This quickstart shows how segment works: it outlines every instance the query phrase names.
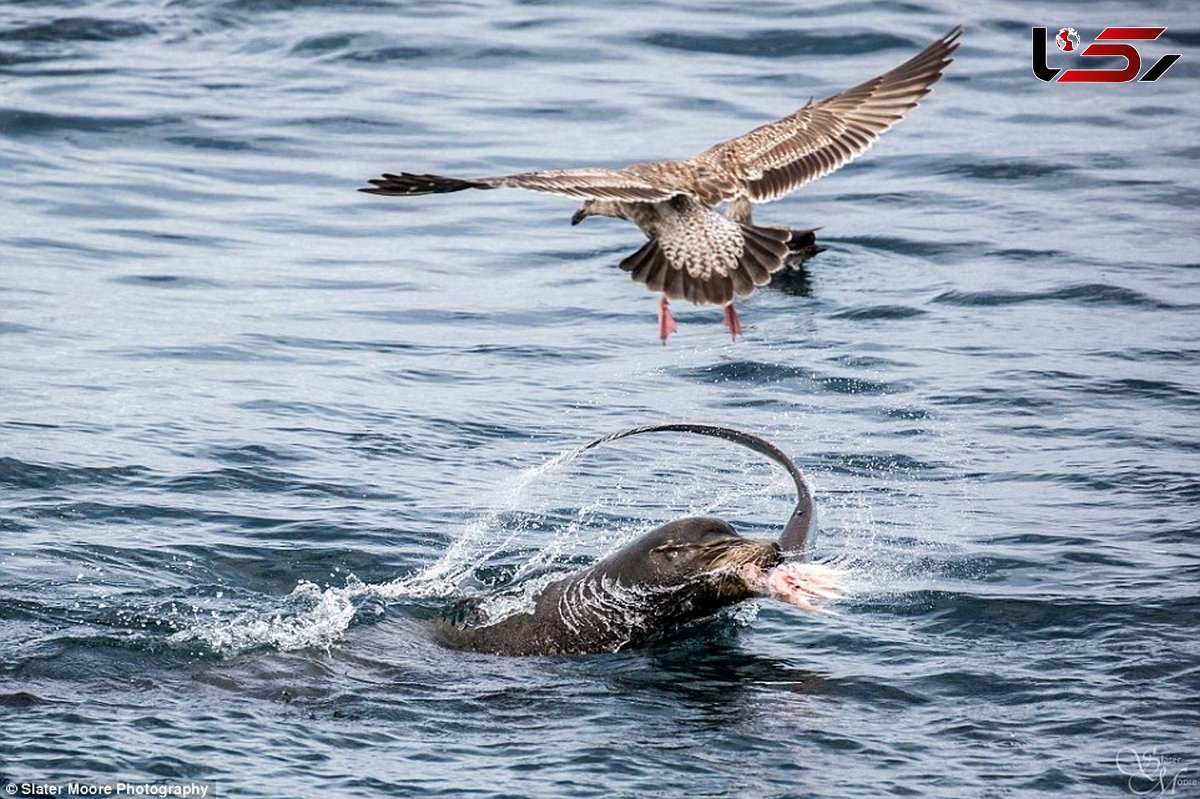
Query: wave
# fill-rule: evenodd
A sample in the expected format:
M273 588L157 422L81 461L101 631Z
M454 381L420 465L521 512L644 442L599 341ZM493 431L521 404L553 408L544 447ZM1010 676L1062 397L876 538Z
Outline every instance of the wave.
M1162 301L1138 291L1114 285L1098 283L1087 283L1040 291L993 290L973 292L954 290L943 292L931 300L936 303L959 306L1001 306L1045 302L1073 302L1083 305L1114 305L1159 310L1174 310L1194 307L1189 305L1177 305Z

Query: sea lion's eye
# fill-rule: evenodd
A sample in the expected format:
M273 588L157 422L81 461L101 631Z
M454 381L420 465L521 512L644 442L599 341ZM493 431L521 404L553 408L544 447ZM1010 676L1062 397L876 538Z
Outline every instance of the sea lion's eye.
M669 543L655 547L652 551L661 555L667 559L672 560L684 550L690 547L685 544Z

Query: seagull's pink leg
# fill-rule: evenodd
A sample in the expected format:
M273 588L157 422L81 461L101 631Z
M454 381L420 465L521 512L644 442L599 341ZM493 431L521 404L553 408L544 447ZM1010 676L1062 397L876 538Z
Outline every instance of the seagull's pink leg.
M724 306L724 323L730 331L733 339L736 340L737 336L743 333L743 329L733 305L732 302Z
M669 305L667 297L663 295L660 300L658 315L659 328L661 341L665 344L668 338L671 333L677 332L677 325L669 310Z

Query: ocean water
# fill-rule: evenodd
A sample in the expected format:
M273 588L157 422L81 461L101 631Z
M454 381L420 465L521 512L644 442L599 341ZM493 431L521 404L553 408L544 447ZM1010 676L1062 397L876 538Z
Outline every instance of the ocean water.
M1200 18L1191 2L1071 5L899 3L614 3L277 0L25 0L0 4L0 777L19 796L41 786L204 785L219 796L1005 796L1200 795L1200 558L1200 168ZM412 199L370 197L354 190L384 170L473 175L685 156L893 67L960 22L964 43L935 93L861 160L756 213L761 222L816 227L827 251L739 306L747 335L732 343L715 309L673 305L681 331L661 346L652 296L615 267L642 239L629 224L598 218L572 229L570 200L504 190ZM749 536L774 535L791 509L788 477L756 456L721 442L668 434L629 439L562 463L555 456L615 429L667 420L729 424L767 437L792 455L815 485L822 526L814 558L843 568L848 595L817 616L769 601L749 605L641 651L582 657L502 658L443 649L429 627L468 598L515 610L552 577L580 568L661 522L694 512L721 515ZM1034 79L1029 28L1076 26L1085 42L1109 24L1169 26L1144 55L1183 54L1157 83L1056 85Z

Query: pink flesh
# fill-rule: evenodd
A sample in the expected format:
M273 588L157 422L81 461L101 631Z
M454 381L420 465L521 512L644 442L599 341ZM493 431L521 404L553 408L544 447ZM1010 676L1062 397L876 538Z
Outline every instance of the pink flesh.
M742 576L753 591L794 605L808 612L813 612L817 609L816 605L826 600L837 598L844 592L837 581L838 574L836 570L818 564L789 562L765 570L754 564L745 564L742 568Z

